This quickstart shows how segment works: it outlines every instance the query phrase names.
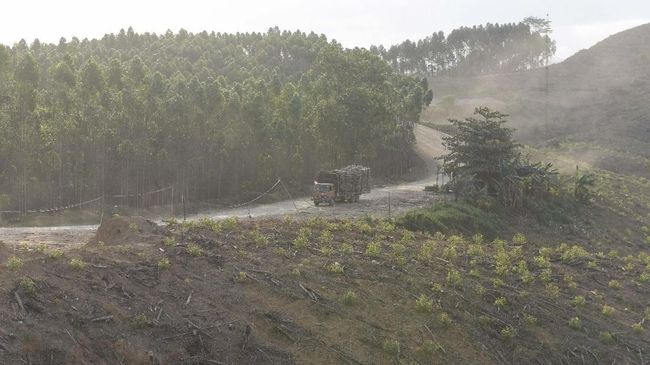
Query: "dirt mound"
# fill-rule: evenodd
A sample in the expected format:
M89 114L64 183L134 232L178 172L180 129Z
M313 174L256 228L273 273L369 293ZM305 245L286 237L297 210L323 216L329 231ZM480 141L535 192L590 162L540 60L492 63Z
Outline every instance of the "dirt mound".
M159 236L161 232L160 228L155 223L144 218L136 216L135 217L115 216L109 219L105 219L99 227L94 238L89 243L96 244L100 242L110 245L125 244L135 244L145 242L150 242L154 237Z

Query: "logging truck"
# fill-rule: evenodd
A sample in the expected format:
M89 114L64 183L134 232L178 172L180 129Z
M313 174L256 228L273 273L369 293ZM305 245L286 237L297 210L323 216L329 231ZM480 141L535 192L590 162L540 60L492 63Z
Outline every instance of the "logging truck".
M333 206L335 202L358 202L361 194L370 192L370 169L366 167L357 165L351 165L341 169L325 171L319 171L315 178L312 194L312 200L316 206L322 203L326 203Z

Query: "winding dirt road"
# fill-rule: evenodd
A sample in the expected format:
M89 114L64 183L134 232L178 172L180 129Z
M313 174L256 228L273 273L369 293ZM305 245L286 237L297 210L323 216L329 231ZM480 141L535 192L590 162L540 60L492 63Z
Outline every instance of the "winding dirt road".
M428 172L426 178L416 181L397 185L373 187L372 191L368 194L362 195L359 203L339 203L335 207L325 206L315 207L308 197L302 197L270 204L249 206L235 209L216 210L204 213L188 216L187 219L199 219L205 217L216 219L221 219L229 217L248 218L257 218L290 215L302 218L321 216L326 217L347 217L362 216L368 214L375 216L388 216L390 208L390 214L395 214L424 206L431 202L436 196L423 191L424 186L435 183L435 172L438 162L435 158L445 153L442 144L442 133L417 123L415 130L417 154L425 161ZM46 244L51 246L68 247L86 243L95 233L98 225L84 225L80 226L0 228L0 241L12 245L26 244L31 245Z

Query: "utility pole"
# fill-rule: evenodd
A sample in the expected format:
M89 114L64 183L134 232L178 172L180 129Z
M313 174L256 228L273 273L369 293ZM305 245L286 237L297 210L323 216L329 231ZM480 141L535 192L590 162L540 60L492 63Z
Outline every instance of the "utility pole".
M544 109L545 121L545 139L549 138L548 112L549 104L549 66L550 44L550 37L548 33L545 36L546 45L545 64L545 105ZM547 12L546 17L547 25L549 21L549 15Z

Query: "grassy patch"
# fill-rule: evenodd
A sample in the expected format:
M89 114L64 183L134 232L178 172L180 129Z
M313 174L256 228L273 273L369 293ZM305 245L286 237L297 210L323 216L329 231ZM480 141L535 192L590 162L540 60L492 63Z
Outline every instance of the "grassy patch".
M470 236L475 233L479 233L489 237L495 237L499 231L503 228L503 224L498 216L494 213L488 212L465 203L455 202L449 202L447 203L439 204L429 208L421 209L410 212L401 217L397 221L398 225L407 229L417 231L452 233L461 233Z

